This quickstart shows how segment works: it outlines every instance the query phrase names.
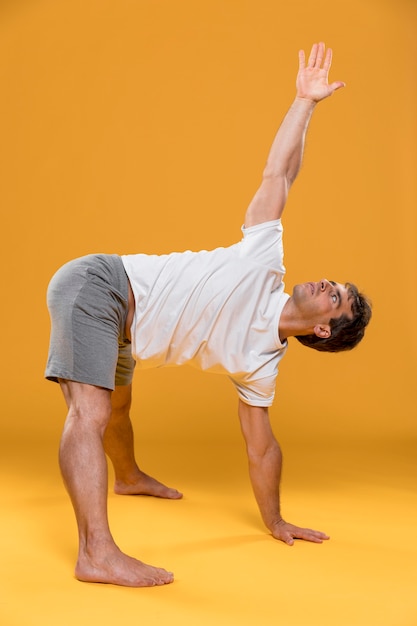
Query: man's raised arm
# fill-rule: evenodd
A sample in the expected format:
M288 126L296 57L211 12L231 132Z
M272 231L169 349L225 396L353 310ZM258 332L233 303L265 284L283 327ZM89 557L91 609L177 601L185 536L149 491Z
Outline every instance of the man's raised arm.
M280 218L285 206L289 190L297 175L301 165L303 154L305 137L314 108L318 102L333 94L338 89L345 84L339 81L328 84L328 76L332 59L332 51L329 47L325 53L325 47L323 43L313 45L307 65L303 49L299 53L299 69L296 82L296 97L284 119L273 142L263 174L262 182L247 210L245 218L245 226L249 227L264 222Z

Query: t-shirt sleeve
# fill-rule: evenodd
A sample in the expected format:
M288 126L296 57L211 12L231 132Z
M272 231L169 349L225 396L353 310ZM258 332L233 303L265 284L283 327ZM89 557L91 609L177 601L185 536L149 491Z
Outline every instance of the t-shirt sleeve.
M239 245L239 255L242 257L249 257L258 263L274 270L282 274L286 273L283 261L283 245L282 241L283 227L280 219L261 223L248 228L242 227L243 237Z
M276 375L272 375L253 381L248 381L236 379L230 376L229 377L235 388L240 399L245 403L252 406L268 407L273 404L275 393Z

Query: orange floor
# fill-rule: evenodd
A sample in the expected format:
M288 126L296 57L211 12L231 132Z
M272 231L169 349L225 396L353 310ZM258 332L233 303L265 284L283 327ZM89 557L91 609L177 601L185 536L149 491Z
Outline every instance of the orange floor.
M72 511L60 479L54 441L2 441L2 523L0 621L3 626L81 626L85 624L180 624L184 626L277 626L415 626L417 622L417 538L416 460L412 444L379 442L349 443L342 447L329 442L318 449L286 442L283 494L287 519L329 532L332 540L320 546L299 542L291 548L273 540L263 528L249 486L242 442L237 438L226 445L212 443L164 447L142 444L144 467L185 492L184 500L176 502L110 495L109 504L112 529L120 547L143 560L175 571L175 584L163 588L131 589L75 581L72 571L76 552L76 532Z

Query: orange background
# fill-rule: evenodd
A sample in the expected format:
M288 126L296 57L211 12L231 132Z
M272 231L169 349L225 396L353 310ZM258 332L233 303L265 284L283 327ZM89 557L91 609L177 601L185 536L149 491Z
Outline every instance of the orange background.
M311 353L293 341L280 373L274 413L279 417L281 430L292 432L296 415L297 435L367 436L409 436L416 433L415 369L417 348L416 233L416 79L415 3L404 1L319 2L159 1L101 2L34 2L5 3L1 21L1 176L3 297L2 322L5 338L2 378L8 410L3 413L4 429L23 427L10 416L23 408L39 416L24 428L49 429L59 399L57 389L42 380L50 327L45 305L45 290L51 274L66 260L91 252L162 252L226 245L238 240L244 211L258 185L269 146L279 122L293 98L298 49L320 38L335 49L331 78L345 80L347 87L317 109L308 140L304 166L284 214L287 284L326 277L357 282L374 302L374 317L366 342L353 353L334 356ZM160 425L170 436L185 432L204 437L221 427L223 434L234 430L235 395L228 381L184 370L147 373L140 400L146 412L171 414Z
M237 242L246 208L258 185L271 140L294 95L298 49L321 39L335 50L330 80L344 80L348 86L318 107L309 132L304 165L284 213L286 280L288 290L297 282L326 278L357 283L373 299L374 316L365 341L351 354L329 355L307 350L293 340L281 368L271 419L278 438L285 444L298 443L310 451L328 441L328 450L348 441L369 451L391 444L408 451L416 437L417 295L416 282L417 252L416 46L417 4L412 0L134 0L25 0L0 5L0 176L2 297L1 322L3 333L1 435L5 476L24 455L27 464L40 448L53 461L65 411L58 387L42 380L50 330L44 295L52 273L67 260L91 252L127 253L209 248ZM141 441L158 442L172 451L179 442L195 445L210 441L234 442L239 438L235 393L228 380L184 368L136 372L134 419Z

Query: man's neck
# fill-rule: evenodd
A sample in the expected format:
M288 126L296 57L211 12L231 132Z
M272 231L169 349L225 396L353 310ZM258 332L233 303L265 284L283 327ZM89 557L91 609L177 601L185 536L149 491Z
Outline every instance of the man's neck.
M315 331L311 328L306 326L305 320L301 319L299 313L291 295L285 304L280 317L278 330L280 341L283 342L291 336L310 334Z

